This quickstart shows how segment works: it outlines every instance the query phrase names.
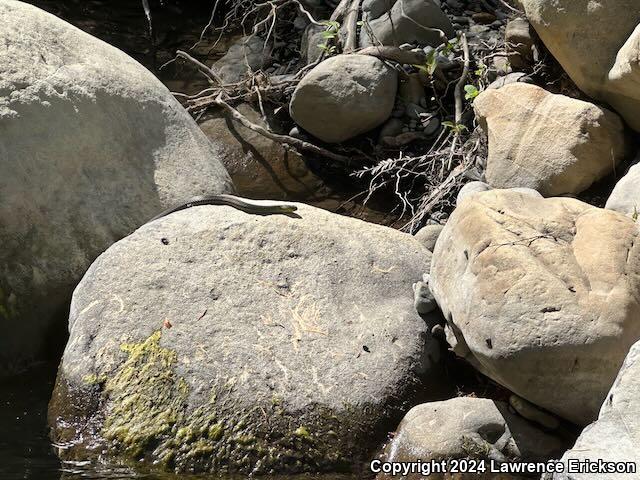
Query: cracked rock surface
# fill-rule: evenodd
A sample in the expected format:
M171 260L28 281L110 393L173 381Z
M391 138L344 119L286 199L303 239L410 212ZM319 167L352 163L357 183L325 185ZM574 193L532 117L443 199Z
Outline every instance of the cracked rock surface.
M637 241L638 227L632 219L617 212L600 209L570 198L541 198L509 190L494 190L473 195L461 201L439 237L434 252L429 285L448 322L447 337L456 354L465 358L480 371L527 400L577 424L586 425L595 419L629 348L640 336L640 260Z

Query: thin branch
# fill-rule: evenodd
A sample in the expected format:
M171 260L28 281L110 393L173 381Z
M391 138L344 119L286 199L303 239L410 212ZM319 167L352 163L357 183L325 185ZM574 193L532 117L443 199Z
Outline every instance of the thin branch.
M346 10L350 4L351 0L340 0L340 2L336 8L334 10L330 18L330 21L339 21L345 14Z
M298 7L301 12L302 13L307 17L310 22L311 23L317 26L324 26L324 24L316 20L304 7L298 0L292 0Z
M206 76L212 81L220 86L224 83L220 76L210 68L194 58L182 50L178 50L176 53L176 57L182 58L188 61L197 66L198 70Z
M278 143L290 145L299 150L306 150L333 160L346 163L350 161L349 157L337 154L309 142L286 135L277 134L270 131L259 125L253 123L245 117L239 112L228 104L222 98L222 94L219 94L217 98L213 100L213 103L223 108L236 120L249 129L257 133Z
M463 32L460 37L464 56L463 71L456 85L455 92L455 123L458 124L461 122L463 110L462 94L469 71L470 59L468 43L465 35Z

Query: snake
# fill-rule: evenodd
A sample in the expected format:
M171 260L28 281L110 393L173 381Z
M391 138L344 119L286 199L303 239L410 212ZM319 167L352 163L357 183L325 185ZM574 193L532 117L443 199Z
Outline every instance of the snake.
M297 205L286 203L262 204L254 203L242 198L227 194L218 194L216 195L194 197L186 202L180 204L169 208L160 213L147 222L148 223L155 221L172 213L187 209L195 206L210 205L230 206L247 213L260 215L281 214L291 214L297 210Z

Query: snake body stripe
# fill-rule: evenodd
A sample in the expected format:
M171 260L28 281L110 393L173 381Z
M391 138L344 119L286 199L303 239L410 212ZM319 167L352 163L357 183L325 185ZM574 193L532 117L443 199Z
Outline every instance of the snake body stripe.
M247 213L260 215L277 214L290 214L297 210L296 205L284 203L278 204L260 204L251 202L236 196L225 194L219 194L217 195L195 197L186 202L170 208L157 215L146 223L149 223L175 212L187 209L195 206L208 205L212 205L231 206Z

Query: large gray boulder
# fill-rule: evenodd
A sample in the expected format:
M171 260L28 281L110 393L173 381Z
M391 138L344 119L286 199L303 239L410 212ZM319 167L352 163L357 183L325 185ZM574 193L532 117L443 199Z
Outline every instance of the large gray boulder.
M90 268L74 293L69 322L70 338L62 360L50 412L56 442L73 446L62 452L63 459L95 457L103 448L85 449L89 445L105 445L111 457L158 462L159 466L182 471L216 471L228 469L251 473L334 470L356 465L386 435L387 422L402 410L425 374L438 362L439 346L428 334L427 322L416 313L411 285L429 268L430 253L408 234L299 204L296 216L247 214L226 206L195 207L152 222L109 248Z
M394 437L386 447L382 459L386 462L438 462L459 459L475 459L483 463L487 470L475 469L457 474L455 479L483 479L490 480L524 478L489 471L491 461L496 463L545 461L559 456L564 450L563 442L551 434L545 433L524 419L510 412L507 404L483 398L459 397L448 400L422 404L414 407L407 413L396 430ZM440 472L434 472L424 475L417 472L403 477L408 480L438 480L446 477ZM382 474L376 478L383 480L399 477Z
M448 17L442 10L436 0L365 0L362 7L364 24L360 32L360 43L362 47L373 45L380 45L398 46L407 43L436 46L443 43L442 34L450 39L456 34ZM441 30L441 34L435 30Z
M456 354L466 359L480 371L525 399L577 424L585 425L593 421L631 345L640 338L640 247L637 224L629 217L613 211L597 208L571 198L544 198L509 190L494 190L472 195L460 202L439 237L434 252L429 285L448 322L447 337Z
M535 189L545 196L555 196L565 194L578 194L611 172L627 153L624 124L615 113L590 103L546 91L538 86L522 83L513 83L498 89L489 89L481 93L474 101L474 109L479 122L488 135L489 151L485 175L488 183L495 188L527 187Z
M640 391L640 343L636 343L630 350L620 371L602 407L597 421L585 428L572 449L565 453L561 460L566 465L565 472L545 477L556 480L614 480L622 478L637 478L640 459L638 448L640 444L640 399L638 395ZM569 473L569 469L578 462L595 461L599 459L609 463L608 468L615 469L609 473L597 472Z
M547 47L577 85L590 96L607 102L620 113L632 128L640 130L640 58L640 9L636 0L609 0L605 1L587 0L519 0L523 7L529 20Z
M67 303L74 287L94 258L113 242L126 235L160 210L194 195L220 193L233 189L228 174L219 162L217 152L189 115L153 75L125 54L36 7L18 1L0 0L0 41L3 52L0 58L0 264L0 370L37 355L57 331L65 332L63 324L54 324L52 319Z
M397 72L375 57L364 55L337 55L324 61L310 71L297 86L291 99L290 110L291 116L298 125L324 142L337 143L350 139L375 128L385 122L390 116L394 105L398 83Z

